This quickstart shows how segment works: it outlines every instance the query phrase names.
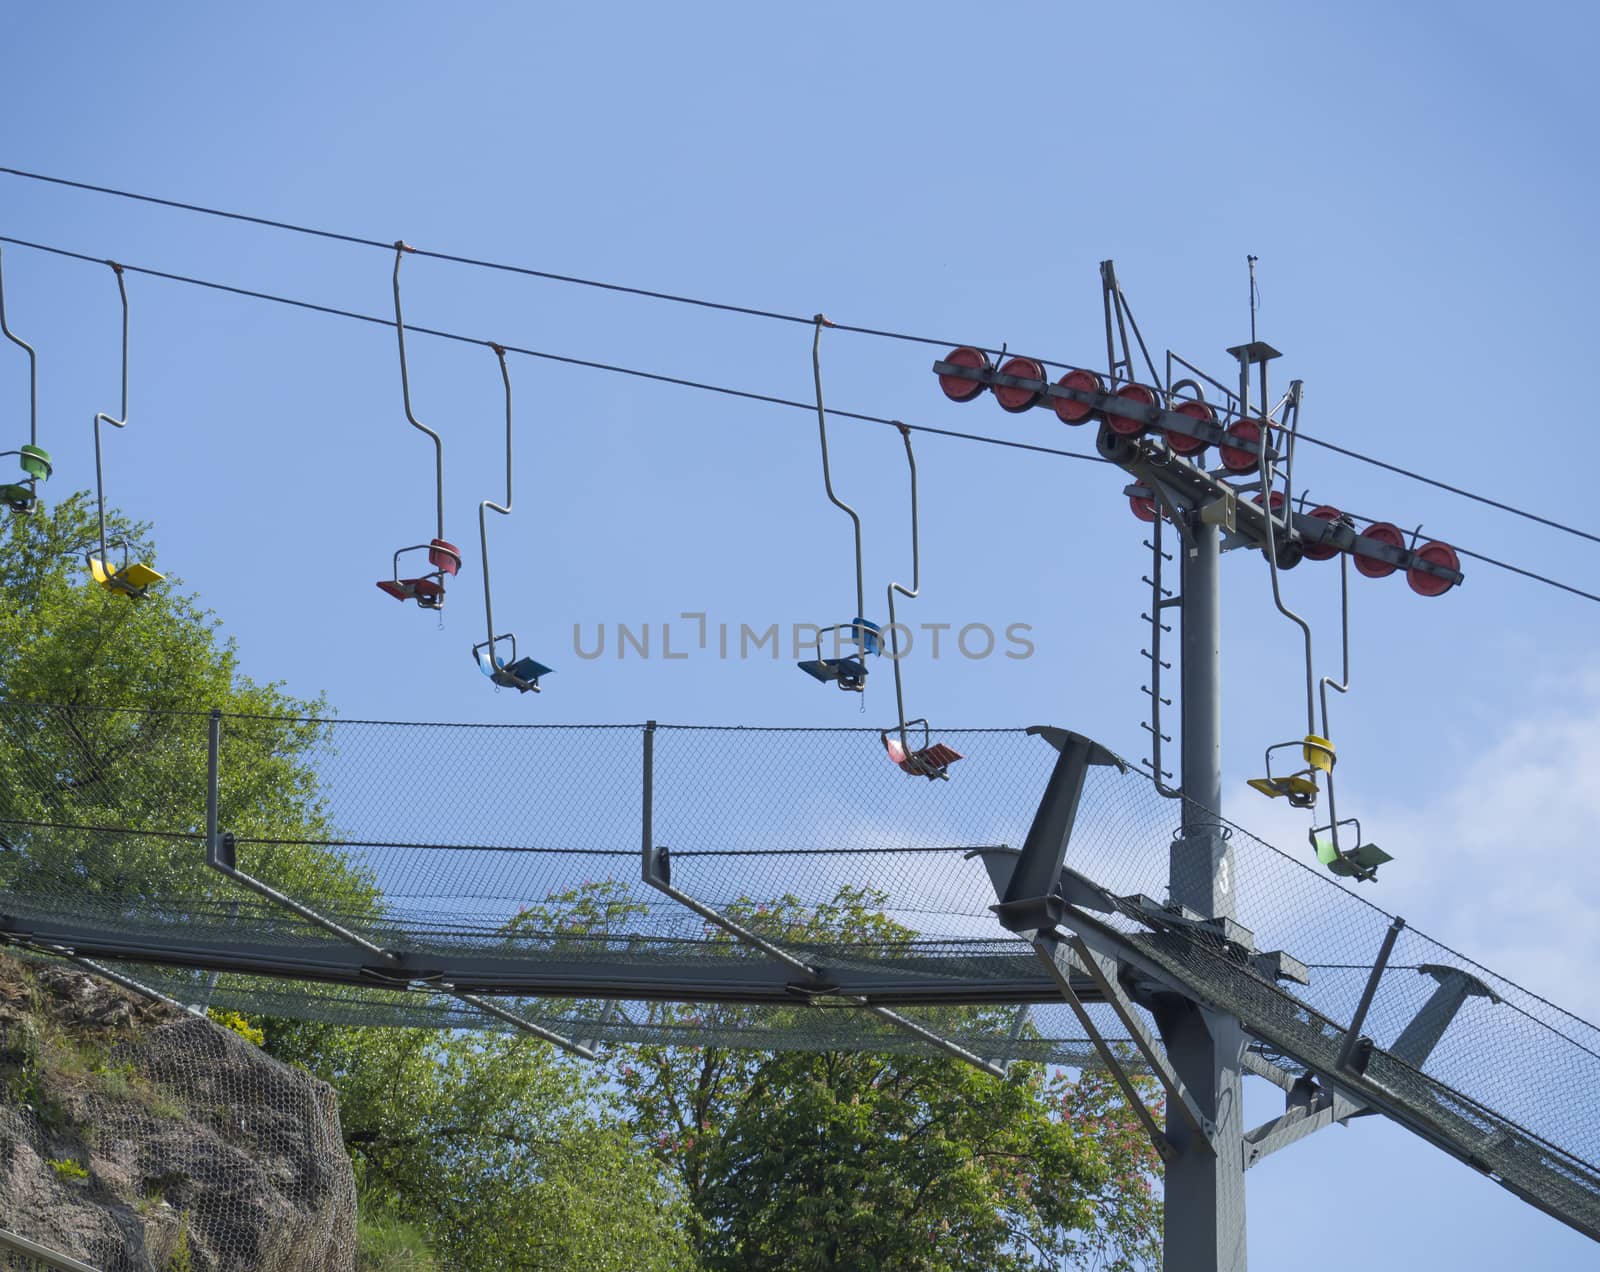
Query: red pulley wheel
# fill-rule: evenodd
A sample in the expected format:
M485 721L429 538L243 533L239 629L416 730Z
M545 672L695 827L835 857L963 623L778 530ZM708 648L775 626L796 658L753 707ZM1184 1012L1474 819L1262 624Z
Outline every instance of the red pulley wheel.
M1204 440L1169 430L1165 435L1171 449L1177 454L1185 456L1195 456L1206 449L1207 444ZM1203 423L1215 425L1216 421L1215 411L1203 401L1189 400L1179 404L1174 408L1176 413L1184 415Z
M1258 456L1247 450L1222 444L1219 448L1219 455L1224 468L1233 473L1246 473L1258 468ZM1261 443L1263 432L1260 420L1239 419L1227 428L1226 435L1246 442Z
M1279 490L1274 490L1271 495L1270 504L1273 514L1281 514L1283 510L1285 499L1283 492ZM1258 506L1263 505L1259 491L1250 498Z
M1398 548L1403 548L1405 544L1404 533L1392 523L1374 522L1361 532L1364 537ZM1370 578L1382 578L1391 574L1399 567L1386 561L1363 555L1358 548L1353 554L1355 566L1360 573Z
M1053 399L1054 410L1062 422L1071 425L1081 425L1095 415L1094 408L1085 403L1066 398L1057 397ZM1080 369L1067 372L1057 383L1061 386L1083 392L1100 393L1104 391L1103 381L1095 372Z
M1155 391L1145 386L1137 384L1127 384L1117 390L1115 396L1132 404L1155 406L1158 400ZM1144 422L1125 416L1108 413L1106 417L1106 423L1113 433L1126 437L1134 437L1144 432L1147 426Z
M1025 411L1038 402L1041 395L1038 390L996 385L993 393L1003 409L1016 414ZM1000 374L1025 379L1042 381L1046 378L1044 369L1040 363L1032 358L1019 356L1010 359L1000 367Z
M1306 540L1303 547L1303 554L1305 558L1313 560L1328 560L1337 555L1339 550L1331 544L1310 542ZM1313 518L1335 523L1343 519L1343 514L1339 509L1325 504L1312 509L1308 515Z
M971 401L982 393L986 386L983 381L942 374L938 377L941 390L953 401ZM943 361L954 365L980 371L988 371L991 365L986 355L980 350L970 347L960 347L947 354Z
M1423 596L1438 596L1449 590L1453 585L1452 581L1424 572L1414 567L1407 570L1407 581L1412 590ZM1458 554L1450 545L1435 541L1426 544L1416 552L1416 556L1432 564L1459 571L1460 565Z
M1130 495L1129 500L1130 508L1135 516L1142 521L1152 523L1158 520L1154 502L1150 496L1140 495Z

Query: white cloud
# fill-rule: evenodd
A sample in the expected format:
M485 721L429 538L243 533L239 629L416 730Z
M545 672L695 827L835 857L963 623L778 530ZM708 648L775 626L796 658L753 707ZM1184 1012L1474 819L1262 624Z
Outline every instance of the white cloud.
M1374 836L1408 869L1388 872L1378 903L1484 965L1590 1020L1600 1017L1600 987L1592 969L1600 962L1600 745L1600 696L1587 686L1560 709L1510 724L1498 737L1485 737L1483 750L1450 787L1421 806L1383 811L1371 821L1384 832Z

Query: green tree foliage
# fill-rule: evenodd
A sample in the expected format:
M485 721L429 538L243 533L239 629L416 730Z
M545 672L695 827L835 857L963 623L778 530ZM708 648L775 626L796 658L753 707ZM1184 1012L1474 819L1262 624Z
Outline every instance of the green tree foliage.
M260 855L251 867L284 889L313 887L351 913L370 913L379 904L374 881L322 850L293 842L330 837L310 758L321 739L314 717L323 704L295 699L278 685L258 683L244 674L232 643L218 638L219 622L171 580L137 602L85 583L84 553L97 539L94 506L80 493L50 508L0 521L0 572L7 598L0 617L0 767L0 885L23 894L70 894L80 902L120 911L182 897L192 907L226 904L240 893L204 867L197 842L171 836L203 831L206 796L206 709L237 715L224 733L224 824L238 835L290 842ZM108 538L128 540L135 555L150 562L155 556L143 527L108 517ZM166 832L110 834L61 829L65 825Z
M619 1119L615 1099L593 1071L556 1056L548 1045L523 1038L404 1029L339 1029L269 1024L268 1048L283 1058L298 1059L338 1089L343 1129L367 1205L405 1217L424 1230L444 1267L612 1272L684 1272L695 1267L683 1201Z
M1025 1269L1091 1267L1124 1272L1157 1263L1160 1209L1152 1183L1158 1160L1140 1125L1105 1076L1089 1071L1075 1080L1037 1064L1015 1063L1003 1082L953 1058L905 1051L905 1037L882 1023L885 1051L755 1053L728 1047L756 1010L749 1007L656 1005L649 1019L665 1036L698 1034L707 1044L633 1047L614 1063L617 1083L629 1102L635 1128L680 1185L690 1205L696 1246L707 1269L855 1269L903 1272L1021 1272ZM884 956L916 935L884 915L886 897L847 886L824 905L805 905L793 897L734 905L729 917L791 950L847 952L854 961ZM520 915L513 928L581 946L586 935L611 929L640 907L615 884L597 884L559 896ZM947 1034L1007 1035L1010 1012L952 1007L918 1013L919 1023ZM802 1033L818 1028L819 1007L763 1008L765 1026ZM705 933L726 957L758 957L716 928ZM879 1027L856 1017L856 1029Z
M8 909L90 908L102 922L135 924L162 909L188 917L266 904L204 867L202 842L206 791L206 712L224 711L222 825L240 836L240 864L292 895L315 896L347 916L382 917L379 882L318 843L338 837L324 807L314 762L329 740L313 721L324 707L248 677L215 618L171 579L137 603L86 582L83 552L97 537L93 505L79 494L28 517L0 516L0 865ZM370 1211L371 1257L423 1268L430 1249L449 1267L511 1269L674 1269L692 1267L677 1203L654 1159L641 1150L595 1078L557 1059L545 1044L503 1037L269 1023L267 1047L332 1082L340 1096L341 1119ZM144 530L112 515L108 535L129 540L135 558L156 561Z

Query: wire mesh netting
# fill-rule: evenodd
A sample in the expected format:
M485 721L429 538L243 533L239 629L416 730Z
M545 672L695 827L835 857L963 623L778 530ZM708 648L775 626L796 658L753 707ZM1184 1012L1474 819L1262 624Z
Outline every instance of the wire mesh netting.
M235 1032L173 1007L153 1003L72 968L0 958L0 1071L15 1098L0 1102L0 1228L102 1272L157 1268L349 1268L355 1256L355 1183L332 1089L297 1069L281 1064ZM64 1264L0 1240L0 1269L58 1268Z
M910 777L888 762L875 731L407 724L228 717L221 722L219 826L235 837L238 867L379 947L473 984L534 1021L582 1042L722 1042L756 1048L916 1048L921 1040L835 996L796 998L790 970L641 881L641 848L666 847L673 886L768 939L810 967L985 1057L1085 1061L1090 1049L1029 945L998 926L986 855L1022 845L1057 753L1024 730L952 731L940 739L964 754L947 783ZM478 1027L484 1017L422 978L314 984L184 966L184 950L229 943L319 968L351 959L350 943L206 866L207 716L13 706L0 707L0 877L6 925L16 934L75 926L126 940L140 974L179 1000L336 1021ZM1408 927L1400 934L1361 1028L1376 1046L1365 1078L1407 1123L1597 1231L1600 1031ZM1243 1020L1258 1049L1331 1073L1392 916L1238 827L1224 826L1230 852L1218 886L1258 950L1282 949L1311 967L1310 985L1273 983L1215 930L1160 920L1131 900L1106 919L1160 972ZM1174 839L1184 811L1137 772L1091 768L1067 855L1068 864L1116 896L1166 901L1168 884L1214 869L1206 840ZM1090 1005L1109 1038L1123 1036L1103 1007Z

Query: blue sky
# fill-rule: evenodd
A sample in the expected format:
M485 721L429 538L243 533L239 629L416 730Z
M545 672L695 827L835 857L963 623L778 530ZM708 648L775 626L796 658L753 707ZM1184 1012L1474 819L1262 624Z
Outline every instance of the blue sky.
M1260 256L1261 334L1285 352L1278 375L1306 381L1306 430L1594 530L1581 454L1594 289L1592 110L1584 94L1595 20L1579 6L1379 5L908 6L324 6L11 9L4 19L4 164L545 269L1092 363L1102 355L1097 261L1114 257L1147 339L1215 368L1248 331L1243 257ZM842 622L854 607L848 526L824 500L812 416L573 368L515 358L519 463L514 517L493 525L497 616L554 674L540 698L493 692L468 661L482 633L475 504L499 491L500 384L488 351L418 338L411 347L415 408L446 437L447 528L468 562L440 623L376 592L394 548L431 534L431 454L403 420L392 338L382 330L133 277L132 425L106 442L110 498L156 524L164 566L216 608L253 671L359 718L883 724L893 711L886 669L857 704L767 660L661 659L659 625L691 610L737 625ZM1415 597L1399 578L1353 581L1354 693L1335 707L1342 801L1397 858L1374 894L1379 903L1560 1003L1594 1016L1600 1001L1581 973L1600 945L1591 839L1600 730L1593 604L1468 561L1465 586L1437 601ZM939 725L1062 723L1138 754L1144 553L1116 474L1089 464L921 436L924 599L904 605L907 621L1033 625L1032 659L909 658L907 704ZM1323 1134L1251 1172L1251 1252L1258 1267L1402 1266L1566 1268L1593 1255L1590 1244L1397 1130L1369 1123ZM809 330L411 259L405 272L408 319L493 340L803 399L810 394ZM383 315L391 261L381 254L0 178L0 233ZM42 441L58 459L52 494L92 483L91 416L116 405L116 292L108 270L7 248L8 313L40 350ZM1224 561L1228 813L1294 852L1304 827L1243 791L1264 745L1298 733L1296 633L1274 614L1260 560ZM1595 547L1314 449L1298 465L1314 496L1596 589ZM823 339L827 399L838 407L1077 450L1093 444L1052 417L944 401L924 347L831 332ZM832 432L838 492L863 511L870 597L908 569L904 458L893 430L839 421ZM652 624L656 658L579 660L572 625ZM1288 581L1333 656L1336 576L1310 564ZM3 419L22 420L21 360L0 350Z

